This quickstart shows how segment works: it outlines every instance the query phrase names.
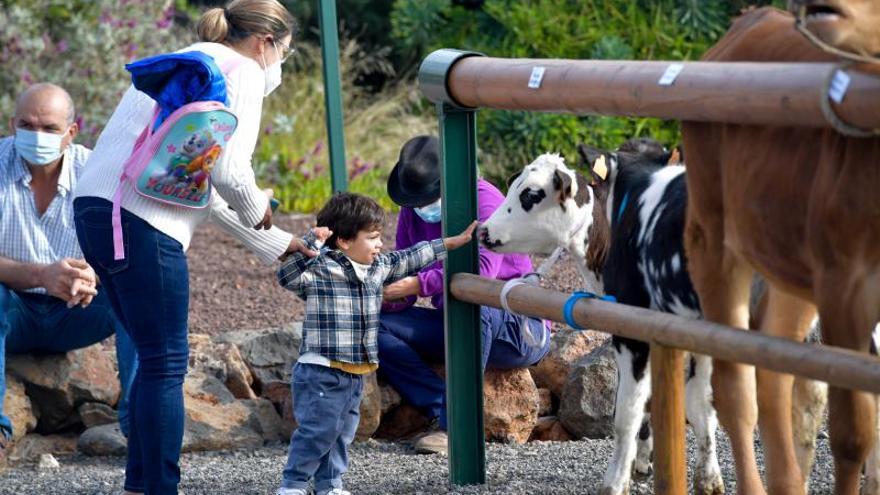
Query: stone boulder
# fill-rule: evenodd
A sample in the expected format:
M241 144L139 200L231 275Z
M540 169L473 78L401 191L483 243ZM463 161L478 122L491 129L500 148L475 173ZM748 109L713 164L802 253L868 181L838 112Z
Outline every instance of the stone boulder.
M381 397L381 404L382 416L402 403L402 398L396 390L390 385L380 381L379 385Z
M372 437L379 427L382 415L382 394L378 384L376 373L374 372L364 376L364 383L362 399L359 410L360 414L360 419L355 440L363 441Z
M30 398L25 394L25 386L17 379L11 375L6 374L6 389L4 399L4 412L10 419L12 423L14 440L19 440L36 427L37 421Z
M561 398L568 376L580 360L607 339L607 334L591 331L579 331L569 328L564 328L554 333L551 339L550 348L547 355L536 365L530 368L534 381L539 388L548 388L557 398Z
M96 426L88 429L79 436L76 447L79 452L89 456L125 456L127 453L127 441L120 429L118 423Z
M98 344L87 348L61 354L40 355L16 354L7 356L7 372L22 381L35 410L35 416L39 419L36 430L42 433L58 431L79 424L80 419L76 409L82 404L88 402L103 403L112 406L116 404L121 391L116 371L115 352Z
M271 402L265 399L237 400L221 381L215 377L199 373L188 375L184 384L185 424L183 447L183 452L252 448L261 446L266 442L286 440L282 421Z
M118 415L116 410L106 404L93 402L88 402L81 405L78 409L78 413L83 423L87 429L97 426L112 424L118 421Z
M576 438L607 438L613 434L613 418L615 406L616 390L618 381L616 364L612 345L610 339L607 342L593 351L580 362L571 373L562 394L558 414L561 424Z
M253 377L253 390L262 397L262 389L273 382L290 383L291 367L298 357L301 338L302 322L295 322L284 327L259 330L246 330L226 333L216 337L216 341L235 344Z
M376 438L395 441L408 438L426 429L429 424L429 419L424 416L420 411L407 402L403 402L383 415L380 425L374 436Z
M530 437L529 441L568 441L572 440L572 436L562 425L556 416L544 416L538 418L536 425Z
M555 413L556 406L552 392L546 388L538 388L539 408L538 413L538 417L551 416Z
M9 459L14 464L18 464L24 462L36 462L44 454L70 454L75 452L76 448L77 437L73 434L53 435L43 435L32 433L24 437L15 443Z
M217 342L211 336L202 334L190 334L189 339L190 353L189 368L216 377L226 385L235 398L242 399L253 399L258 398L252 388L254 380L253 376L236 345L228 342Z
M505 370L487 369L484 376L484 426L487 440L492 440L507 443L525 443L529 438L538 418L539 400L537 388L528 369Z

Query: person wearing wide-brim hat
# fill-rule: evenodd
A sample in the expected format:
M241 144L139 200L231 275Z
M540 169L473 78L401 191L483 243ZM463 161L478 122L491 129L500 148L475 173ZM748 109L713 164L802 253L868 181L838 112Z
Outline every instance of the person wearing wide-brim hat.
M378 337L380 366L378 373L408 401L433 420L434 427L414 444L418 453L442 453L447 451L445 396L445 385L428 364L444 362L443 289L443 267L439 262L424 269L416 276L406 278L386 287ZM441 233L441 169L438 138L423 135L411 139L402 146L399 159L388 178L387 191L392 200L401 207L397 226L396 249L404 249L421 241L437 238ZM522 320L517 316L497 308L481 307L483 339L482 367L511 368L528 367L540 361L549 349L549 326L539 319L525 319L528 328L522 328ZM479 251L481 275L502 280L516 278L533 271L529 257L522 254L498 254L481 247ZM504 197L496 187L481 178L477 183L478 220L484 222L503 203ZM430 297L433 308L413 306L418 297ZM530 332L534 339L526 339L522 332ZM544 345L531 346L530 340Z

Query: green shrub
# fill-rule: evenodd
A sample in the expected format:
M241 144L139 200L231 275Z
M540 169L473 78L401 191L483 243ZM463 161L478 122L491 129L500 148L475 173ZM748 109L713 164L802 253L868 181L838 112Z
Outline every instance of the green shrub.
M276 196L286 211L311 212L318 210L330 196L329 154L326 144L324 89L320 63L320 51L316 46L305 43L298 47L295 69L285 71L284 84L264 104L263 133L254 156L254 165L258 178L262 183L275 189ZM342 44L340 66L342 85L347 166L350 190L371 196L387 209L397 208L387 196L385 188L388 173L396 162L400 148L405 141L417 134L436 133L436 121L432 113L423 111L421 95L412 83L403 83L373 95L353 83L364 72L393 70L382 56L363 52L355 41Z
M445 0L396 0L392 14L392 34L398 49L417 50L424 56L438 48L457 48L481 52L491 56L525 58L672 60L697 59L727 28L730 20L747 2L743 0L538 0L527 2L508 0L484 0L480 9L472 11ZM478 115L479 142L481 149L481 163L485 176L498 183L539 154L548 151L561 152L572 166L576 144L581 141L613 149L626 139L637 136L652 136L672 146L679 140L678 123L645 118L635 119L542 114L483 110ZM758 0L750 3L783 5L783 0Z

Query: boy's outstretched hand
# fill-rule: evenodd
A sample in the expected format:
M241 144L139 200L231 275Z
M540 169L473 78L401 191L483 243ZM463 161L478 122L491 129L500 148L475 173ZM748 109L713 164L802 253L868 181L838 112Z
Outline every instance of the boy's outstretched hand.
M472 240L473 233L478 224L479 223L475 220L461 233L455 236L449 237L442 239L447 250L453 250L463 246Z

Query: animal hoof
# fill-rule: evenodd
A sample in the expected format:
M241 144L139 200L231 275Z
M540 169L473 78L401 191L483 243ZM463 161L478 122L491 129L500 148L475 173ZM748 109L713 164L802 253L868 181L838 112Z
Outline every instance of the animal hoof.
M704 478L698 476L694 481L694 495L721 495L725 493L723 481L719 473Z
M633 477L640 480L643 480L652 476L653 474L653 467L651 463L647 463L640 466L637 461L634 465L633 473Z

